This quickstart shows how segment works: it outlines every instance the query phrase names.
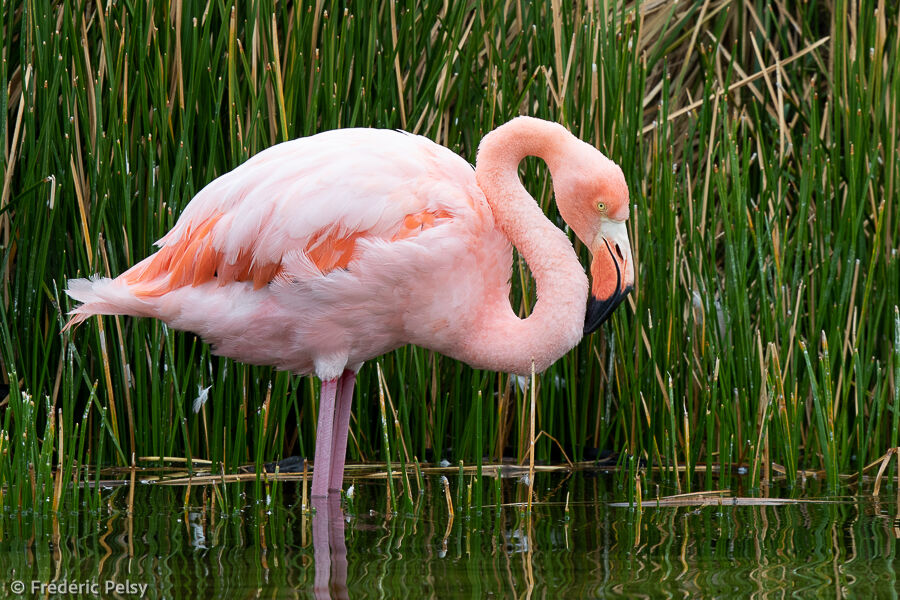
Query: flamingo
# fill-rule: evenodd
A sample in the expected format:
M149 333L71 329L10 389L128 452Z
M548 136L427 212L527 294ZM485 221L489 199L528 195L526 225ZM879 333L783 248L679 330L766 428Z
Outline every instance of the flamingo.
M522 115L482 137L474 170L462 157L424 137L400 131L359 128L329 131L272 146L207 185L190 201L172 229L157 242L159 250L115 278L70 279L66 293L78 302L67 327L100 313L159 318L173 328L197 333L219 355L302 374L315 374L321 381L312 496L324 497L342 487L352 396L356 374L364 362L407 344L416 344L480 368L523 375L544 370L605 321L633 287L635 270L625 224L629 214L629 194L621 169L595 148L572 135L561 125ZM549 167L559 214L592 254L591 285L566 234L548 220L518 178L517 166L525 156L540 156ZM529 317L520 320L510 304L513 245L529 265L536 283L537 300Z

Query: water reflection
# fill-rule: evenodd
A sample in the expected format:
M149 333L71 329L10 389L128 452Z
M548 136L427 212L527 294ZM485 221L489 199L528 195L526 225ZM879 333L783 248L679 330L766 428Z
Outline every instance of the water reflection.
M437 478L426 478L425 491L397 514L389 512L385 484L356 481L353 504L343 508L337 499L321 501L304 511L298 488L284 483L268 498L251 484L221 484L217 490L193 488L185 510L186 488L135 484L133 510L129 513L128 486L105 492L99 513L62 514L58 519L22 512L0 517L0 568L9 576L0 585L0 597L63 596L46 588L49 584L96 585L105 597L133 598L258 596L319 598L380 597L601 597L605 596L664 597L725 596L763 598L825 596L894 597L900 596L900 525L897 498L843 497L828 503L755 506L655 507L646 502L643 512L608 505L616 496L612 481L578 474L561 484L558 475L539 475L535 487L541 498L529 520L518 506L491 506L479 511L467 507L467 493L452 495L455 517L451 518L445 494ZM502 482L500 504L522 498L520 484L512 480ZM451 490L467 490L468 478L461 487L451 478ZM484 498L493 503L492 482L488 483ZM16 594L14 582L25 584L26 593Z
M339 495L330 495L326 498L312 498L312 506L315 511L313 518L313 540L315 563L315 573L314 594L317 599L334 597L340 599L348 598L347 581L348 566L345 536L344 518Z

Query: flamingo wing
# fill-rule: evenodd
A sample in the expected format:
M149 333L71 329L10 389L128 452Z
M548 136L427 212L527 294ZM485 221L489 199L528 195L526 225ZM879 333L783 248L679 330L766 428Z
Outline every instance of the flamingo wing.
M69 294L85 303L74 310L76 323L90 314L110 313L158 316L141 308L153 299L185 286L195 287L214 281L220 287L236 282L251 282L257 290L283 275L286 261L302 262L318 275L349 267L361 245L413 239L425 230L457 220L483 222L490 211L474 179L472 168L461 157L421 136L391 130L349 129L331 131L273 146L207 185L187 206L174 227L156 243L161 248L113 281L102 279L70 281ZM97 294L111 282L118 291Z

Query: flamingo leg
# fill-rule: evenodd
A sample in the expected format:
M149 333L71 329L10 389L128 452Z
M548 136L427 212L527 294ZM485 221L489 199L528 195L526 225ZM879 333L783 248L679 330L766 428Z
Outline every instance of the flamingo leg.
M342 486L347 447L351 409L356 373L350 370L345 370L339 380L336 401L331 463L329 479L329 491L340 491Z
M335 401L339 379L336 378L322 382L320 393L319 413L316 437L312 491L312 497L323 497L327 496L330 475L333 458L333 434L335 411Z

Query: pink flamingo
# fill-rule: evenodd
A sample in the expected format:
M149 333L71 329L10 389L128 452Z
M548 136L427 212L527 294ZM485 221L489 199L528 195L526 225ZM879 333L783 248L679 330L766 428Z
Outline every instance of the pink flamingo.
M341 489L354 381L362 362L412 342L480 368L520 374L544 370L603 322L633 287L634 267L625 224L629 214L628 190L621 169L596 149L572 136L562 125L520 116L486 135L479 146L475 171L463 158L421 136L390 130L340 129L275 145L210 183L193 198L173 228L157 243L159 250L114 279L94 277L69 281L67 294L83 303L75 308L69 326L96 314L121 314L159 318L173 328L195 332L212 345L212 352L248 363L270 365L299 374L315 373L322 380L312 490L316 498ZM518 179L517 166L525 156L540 156L549 166L559 213L592 254L592 288L567 236L549 221ZM536 280L537 300L529 317L520 320L509 303L513 244L524 257Z

